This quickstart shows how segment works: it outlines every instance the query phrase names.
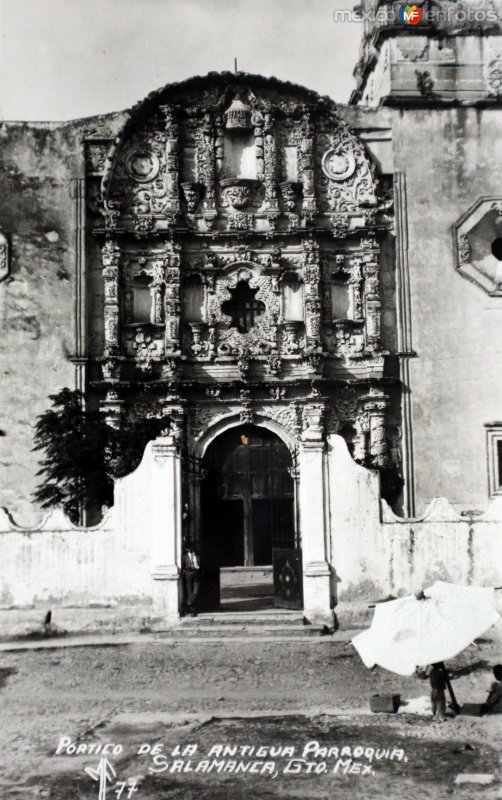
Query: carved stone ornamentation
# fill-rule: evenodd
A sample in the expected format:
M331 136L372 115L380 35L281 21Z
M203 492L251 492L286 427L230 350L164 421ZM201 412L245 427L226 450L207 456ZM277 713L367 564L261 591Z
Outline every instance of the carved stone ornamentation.
M376 181L364 146L343 121L343 112L327 99L286 84L279 93L277 83L238 74L231 79L215 76L164 89L132 114L110 148L110 157L88 176L95 204L90 220L102 249L102 271L90 265L93 318L88 329L93 348L91 358L102 366L104 384L98 398L111 388L127 397L127 414L134 413L136 393L143 392L142 402L179 410L176 439L190 447L213 424L232 419L248 425L274 419L298 443L303 430L303 448L322 451L325 433L347 423L351 445L358 457L385 460L381 436L384 412L368 387L382 389L385 353L380 342L381 287L379 242L383 237L383 203L377 204ZM352 395L345 387L353 382L359 387ZM502 214L489 208L494 221ZM189 411L184 425L184 402ZM108 404L120 401L108 396Z
M303 413L303 421L304 427L302 437L303 441L322 441L324 433L324 420L325 408L324 403L312 403L310 402L304 406Z
M241 424L254 424L255 420L255 415L254 411L249 402L244 402L242 408L240 412L239 417Z
M188 211L191 213L195 212L201 200L203 193L203 187L201 184L193 182L182 182L181 186L187 205Z
M229 107L224 113L226 120L225 126L227 129L240 130L248 130L251 126L251 109L244 103L240 97L235 97Z
M260 408L260 412L263 416L276 422L288 432L292 436L297 440L302 432L303 423L301 409L298 403L274 403L272 404L265 404Z
M478 200L457 222L453 227L454 233L456 264L458 272L463 276L491 295L499 297L502 293L502 264L493 251L493 243L501 237L502 231L502 200L498 198L483 197Z
M332 233L335 238L346 238L349 233L350 219L348 214L337 213L330 215L330 217L332 228Z
M253 219L252 215L244 212L237 212L228 214L228 226L230 230L241 231L247 231L252 229L253 223Z
M125 157L125 168L127 173L131 179L139 183L146 183L154 180L158 174L160 167L160 161L156 154L147 146L134 146L129 151Z
M134 235L138 238L142 238L146 237L153 231L154 227L154 219L152 215L134 215L132 219L133 225Z
M337 181L344 181L351 177L355 171L356 167L356 161L353 152L346 150L342 147L337 148L332 148L325 152L322 158L322 168L325 174L330 180Z
M10 273L10 249L9 242L7 237L4 233L0 232L0 281L1 281L8 277Z
M284 206L287 211L295 211L300 194L300 183L287 181L279 184L282 196Z
M490 62L487 70L486 77L489 88L492 94L498 96L502 95L502 59L498 58Z
M227 178L220 181L224 196L233 209L240 211L249 207L253 200L256 183L253 179L231 178Z
M275 376L279 375L282 369L282 362L281 358L277 355L272 355L267 358L266 364L267 372L271 375Z
M107 161L107 154L109 149L110 143L108 140L98 140L96 141L87 141L85 144L85 150L86 170L87 174L100 175L104 172Z
M470 261L471 253L471 249L468 237L466 234L460 234L458 241L458 248L459 264L465 264Z

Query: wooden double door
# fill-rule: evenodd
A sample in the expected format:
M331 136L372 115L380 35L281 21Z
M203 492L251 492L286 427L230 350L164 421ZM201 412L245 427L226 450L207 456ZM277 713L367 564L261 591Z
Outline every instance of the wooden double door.
M272 565L274 549L298 551L296 538L294 465L292 455L282 440L267 429L250 425L243 425L229 430L219 436L209 447L203 461L204 479L201 485L202 560L210 567L251 566Z

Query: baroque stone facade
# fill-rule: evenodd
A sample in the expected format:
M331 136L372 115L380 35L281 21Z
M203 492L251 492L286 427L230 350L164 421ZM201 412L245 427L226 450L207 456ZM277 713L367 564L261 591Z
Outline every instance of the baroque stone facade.
M275 419L298 441L319 408L316 424L325 432L349 431L356 459L384 467L389 461L385 426L390 376L384 373L388 351L381 339L381 246L393 222L387 195L363 146L330 100L298 87L254 76L221 74L166 87L135 107L115 140L93 135L86 138L88 228L94 242L87 259L91 277L91 331L87 377L111 424L119 425L124 415L135 414L137 399L147 389L153 411L174 417L182 440L192 450L202 431L227 413L249 422L263 418Z

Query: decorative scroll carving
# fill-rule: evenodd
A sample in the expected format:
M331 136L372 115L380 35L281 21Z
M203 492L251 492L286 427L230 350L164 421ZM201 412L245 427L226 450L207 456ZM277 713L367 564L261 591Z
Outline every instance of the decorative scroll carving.
M229 82L214 77L192 81L186 90L169 86L131 117L106 161L98 164L89 198L94 207L90 219L98 242L109 236L103 250L103 288L93 286L92 297L103 291L103 320L97 312L89 329L95 346L103 338L101 353L104 380L116 383L123 378L129 403L135 381L146 385L154 403L170 384L169 395L180 409L184 399L189 404L188 435L196 439L209 424L230 414L244 422L274 419L293 436L320 447L325 431L347 423L357 457L384 459L381 435L383 412L364 406L361 399L382 376L384 354L380 345L379 252L373 227L382 228L383 204L376 205L376 185L365 150L329 101L285 84L283 92L245 75ZM255 297L238 297L228 317L221 308L241 280L247 283ZM337 397L341 381L357 380L360 394L343 394L325 410L325 397ZM181 288L194 279L199 287L182 306ZM249 139L240 151L231 130L245 130ZM251 303L251 315L239 329L239 315L246 302ZM235 386L243 385L248 393L235 400ZM316 385L310 393L306 381ZM336 402L351 406L342 410Z
M332 148L325 152L322 158L322 167L325 174L330 180L339 181L344 181L352 176L356 168L356 162L354 154L350 150L346 150L341 147L336 148Z
M320 127L325 131L318 136L319 146L326 149L318 156L322 173L319 179L320 209L332 214L331 219L335 228L342 223L338 213L355 211L370 206L376 206L377 201L374 181L369 163L362 145L343 123L335 126L329 132L326 123ZM347 233L337 233L341 237Z

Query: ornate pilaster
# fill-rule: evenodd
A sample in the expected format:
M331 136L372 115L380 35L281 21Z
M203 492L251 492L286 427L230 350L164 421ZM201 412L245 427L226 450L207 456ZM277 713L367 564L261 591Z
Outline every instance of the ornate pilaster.
M164 271L164 266L157 263L150 286L151 302L151 320L153 324L160 325L163 323L164 319L163 296L165 284Z
M299 172L300 178L303 188L303 207L302 214L305 224L311 224L315 216L317 208L315 192L315 176L314 167L315 145L315 131L311 113L308 109L305 109L302 115L301 130L302 137L299 149Z
M180 348L180 327L181 299L180 295L181 289L181 260L178 246L171 242L166 245L165 266L165 299L164 303L165 323L165 354L167 358L179 355L181 351Z
M348 282L349 286L351 307L352 311L352 318L355 320L361 320L364 318L363 307L362 262L358 259L353 261Z
M264 207L267 212L279 212L277 192L277 155L272 113L267 111L264 116L263 128L264 144L263 174L265 193L265 198Z
M203 205L204 215L210 218L216 215L216 149L215 132L212 117L210 113L205 113L204 119L199 138L199 156L200 172L199 179L205 188ZM222 132L218 131L219 136L218 147L218 158L221 164L223 160L223 139Z
M170 105L161 106L161 110L164 114L165 120L166 144L166 180L167 192L166 211L170 213L175 221L177 217L180 209L179 189L179 127L175 109Z
M365 281L366 341L367 348L371 350L380 345L381 300L380 298L379 279L378 246L376 242L372 239L367 239L363 244L362 268Z
M104 296L104 336L103 371L106 378L113 380L118 378L116 372L119 367L118 363L120 359L120 314L119 285L121 252L119 247L114 240L107 240L103 246L102 253Z
M225 122L222 113L215 116L215 159L216 171L219 177L223 173L224 157L224 134Z
M305 309L306 313L305 317L307 349L317 348L320 343L321 298L321 276L319 246L318 242L312 239L306 239L303 243L304 276L305 284Z

